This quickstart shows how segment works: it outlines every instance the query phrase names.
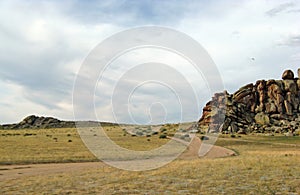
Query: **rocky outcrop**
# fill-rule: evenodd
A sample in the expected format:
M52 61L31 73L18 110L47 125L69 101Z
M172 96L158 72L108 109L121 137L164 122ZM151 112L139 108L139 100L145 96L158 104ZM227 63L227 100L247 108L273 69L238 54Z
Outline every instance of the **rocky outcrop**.
M29 116L24 119L19 123L13 124L9 124L0 126L0 129L38 129L57 128L71 128L75 127L75 122L69 121L63 121L50 117L40 117L32 115L30 116Z
M215 94L211 101L207 103L203 110L203 114L198 123L199 130L206 130L210 132L235 133L242 133L244 134L252 132L271 133L284 133L288 132L292 133L299 132L300 118L300 78L299 80L300 68L298 71L298 78L294 78L294 74L290 69L283 72L281 80L260 80L253 84L252 83L244 86L234 93L230 95L227 91Z
M22 129L40 129L61 128L75 128L77 123L80 127L98 127L99 125L104 126L112 126L116 125L116 124L108 122L88 121L65 121L61 120L51 117L45 117L41 116L41 117L33 115L30 115L22 120L21 123L0 125L0 130Z

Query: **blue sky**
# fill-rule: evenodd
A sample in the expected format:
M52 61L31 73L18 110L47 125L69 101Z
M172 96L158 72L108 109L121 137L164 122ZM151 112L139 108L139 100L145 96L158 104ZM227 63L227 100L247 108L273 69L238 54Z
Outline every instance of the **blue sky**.
M2 0L0 4L0 72L0 123L6 123L17 122L29 114L44 115L73 120L72 90L74 81L83 61L94 47L106 38L125 29L146 25L156 25L170 27L185 33L200 43L210 55L218 68L225 87L229 92L233 92L243 85L261 79L280 78L283 70L288 68L296 71L300 64L300 26L298 20L300 16L300 5L298 1L263 1L259 0L247 1L127 1L120 0L102 1L9 1ZM97 102L99 113L99 120L113 121L110 102L111 97L100 93L97 97ZM205 87L200 83L204 80L194 78L194 87L199 86L199 104L203 105L209 98L211 94L205 92ZM172 110L172 104L167 104L169 117L166 122L173 122L178 120L178 109ZM162 118L161 114L165 109L158 104L152 108L157 108L157 112L153 112L151 117L157 121ZM148 116L140 116L147 111L142 105L139 111L135 106L136 114L141 122L145 122ZM167 91L158 93L153 90L152 97L145 102L166 97ZM196 107L199 112L189 115L183 120L195 120L200 116L202 106ZM141 56L151 55L149 51L144 54L139 52L133 57L128 56L123 61ZM107 90L111 89L112 82L108 82L103 87ZM119 118L120 122L130 122L128 118ZM195 110L195 106L189 105L191 110ZM83 119L89 119L87 114ZM114 81L114 76L109 78ZM126 92L126 87L121 88ZM168 103L172 103L172 97Z

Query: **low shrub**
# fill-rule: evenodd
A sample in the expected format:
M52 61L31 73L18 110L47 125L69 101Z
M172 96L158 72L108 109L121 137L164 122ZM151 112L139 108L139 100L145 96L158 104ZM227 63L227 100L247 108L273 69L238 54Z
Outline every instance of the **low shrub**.
M205 136L201 136L200 139L203 140L209 140L209 137Z
M162 134L158 137L161 139L166 139L167 137L167 135L166 134Z

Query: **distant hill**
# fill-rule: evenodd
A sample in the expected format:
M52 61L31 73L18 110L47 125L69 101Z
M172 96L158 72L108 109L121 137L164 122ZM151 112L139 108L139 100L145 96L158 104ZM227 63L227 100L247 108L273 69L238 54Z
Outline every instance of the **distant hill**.
M31 115L23 119L21 122L13 124L8 124L0 125L0 129L10 130L17 129L39 129L60 128L75 128L77 122L81 122L81 126L82 125L86 127L92 127L97 126L101 123L101 126L107 126L116 125L113 123L107 122L87 121L65 121L61 120L51 117L47 117Z
M75 122L71 121L65 121L59 120L55 118L51 117L39 117L34 115L30 115L22 120L21 122L15 124L11 124L1 125L0 128L5 129L35 129L58 128L70 128L75 127Z
M226 91L215 94L211 101L207 103L203 110L203 114L198 123L198 129L210 132L235 133L245 134L254 132L259 133L278 133L295 134L299 135L300 123L300 69L298 69L298 78L294 78L294 73L290 70L286 70L282 75L282 80L276 80L272 79L268 80L259 80L254 83L256 84L251 83L244 86L234 93L230 94Z

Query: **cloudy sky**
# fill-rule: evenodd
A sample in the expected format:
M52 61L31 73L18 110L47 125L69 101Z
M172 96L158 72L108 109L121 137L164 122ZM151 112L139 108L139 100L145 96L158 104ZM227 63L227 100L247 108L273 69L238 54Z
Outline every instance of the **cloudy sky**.
M300 26L298 21L300 17L300 3L296 1L263 1L259 0L247 1L174 1L138 1L106 0L92 1L30 1L1 0L0 6L0 124L16 122L30 114L53 116L63 119L73 120L73 85L82 64L93 48L111 35L130 28L148 25L155 25L168 27L185 33L200 43L207 51L217 66L225 88L232 93L241 86L259 79L280 78L283 70L289 68L296 72L300 64ZM185 68L175 71L156 64L146 64L154 61L166 63L175 69L187 62L165 51L145 50L129 53L115 61L107 71L103 81L99 81L95 90L95 112L99 120L111 121L128 122L148 123L150 119L153 123L172 122L182 119L186 121L196 120L200 115L203 104L208 101L211 94L205 85L205 79L190 72L192 69ZM178 88L176 92L169 84L164 85L156 82L145 82L145 76L151 81L150 74L157 81L163 76L166 83L173 81ZM190 88L185 85L186 78L196 92L198 105L192 104L195 100ZM94 119L93 114L82 111L81 119ZM141 64L145 64L130 70L123 67L134 63ZM177 94L182 94L182 99L178 99ZM184 113L180 107L184 105Z

